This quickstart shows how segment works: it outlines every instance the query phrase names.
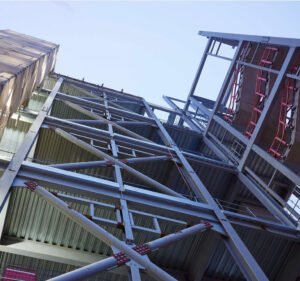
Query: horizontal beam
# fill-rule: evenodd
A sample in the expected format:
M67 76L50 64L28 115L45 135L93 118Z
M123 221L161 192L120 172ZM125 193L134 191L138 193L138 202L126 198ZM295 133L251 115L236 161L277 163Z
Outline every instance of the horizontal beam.
M120 131L131 137L139 139L144 141L148 141L151 142L150 140L140 135L121 126L115 122L112 121L102 117L95 113L82 107L78 105L68 101L64 101L65 104L71 108L93 119L98 120L106 124L107 125L111 125L118 129Z
M192 96L189 98L192 106L193 106L193 103L196 107L197 108L193 107L193 108L197 110L198 107L200 110L201 111L209 117L211 117L212 112L204 105L197 100L197 99Z
M74 144L83 149L96 156L100 158L106 159L112 162L116 165L122 168L134 176L153 187L155 189L163 193L164 193L178 197L183 197L183 195L179 194L168 187L149 177L127 165L123 162L105 153L101 150L97 149L91 145L79 139L59 128L51 127L51 129L55 131L55 133Z
M247 41L261 43L266 43L270 44L288 46L292 47L296 47L300 46L300 39L288 38L277 37L261 36L247 35L241 34L221 33L217 32L203 31L199 31L198 34L209 38L213 37L214 40L218 39L220 42L225 43L227 39L233 43L235 42L235 46L238 45L238 41L243 40L243 41Z
M231 134L242 142L247 145L249 143L249 139L243 135L243 134L233 127L228 123L224 120L218 116L214 115L213 118L214 122L215 121Z
M79 105L86 106L92 109L101 110L99 111L104 111L106 110L105 105L98 103L86 100L79 97L72 96L61 93L58 93L56 97L64 101L69 101ZM152 118L146 117L142 115L128 111L123 110L114 108L115 107L108 107L109 112L118 116L120 116L135 120L143 121L151 124L155 124L155 122Z
M300 176L299 176L290 169L287 167L282 163L277 160L265 151L255 144L253 144L252 149L252 150L262 158L270 165L273 167L290 180L295 183L295 184L300 186Z
M49 165L49 166L66 170L73 170L82 169L93 168L111 166L114 164L110 161L90 161L88 162L81 162L69 163L57 164ZM121 161L127 164L150 162L159 161L170 160L171 156L153 156L149 157L139 157L135 158L119 159Z
M156 265L149 260L142 257L141 254L135 251L130 247L103 228L93 222L88 218L75 210L71 208L63 201L45 189L34 182L30 181L25 183L30 190L59 210L65 215L85 229L91 234L102 241L108 245L113 246L119 250L123 252L136 262L145 268L149 274L157 280L166 281L175 281L175 279Z
M109 200L120 199L121 195L118 184L110 181L72 172L62 170L30 162L24 162L19 173L18 179L14 181L14 186L23 186L24 178L38 180L56 184L58 190L75 194L89 196L92 198L98 198L102 200ZM125 185L125 190L121 192L123 199L143 207L147 213L147 211L153 212L156 207L159 213L171 217L176 213L188 219L195 218L207 220L214 224L219 224L211 207L206 204L192 201L187 199L183 199L143 189ZM224 211L227 217L229 217L232 224L241 225L246 227L268 232L269 233L285 237L289 239L298 239L299 232L295 228L264 220L235 213Z
M44 123L51 126L60 127L72 132L79 133L94 139L110 140L110 133L107 131L79 124L66 120L48 116ZM139 148L144 150L148 150L152 152L158 153L162 153L169 156L171 151L174 155L173 149L162 145L150 142L147 142L129 137L120 134L114 133L114 138L117 144L121 143L125 144L129 147L134 148ZM219 160L213 159L203 156L183 151L184 156L188 159L205 165L221 169L225 169L234 173L236 168L235 166Z
M128 257L121 252L118 252L113 256L106 259L66 273L56 277L49 280L54 281L67 281L65 280L79 281L98 274L101 272L106 271L114 267L118 267L126 263L130 261L129 257ZM135 246L133 249L142 255L147 255L169 245L180 241L186 238L207 230L212 227L207 223L201 223L171 234L139 246ZM117 257L118 255L122 255L123 261L119 261Z

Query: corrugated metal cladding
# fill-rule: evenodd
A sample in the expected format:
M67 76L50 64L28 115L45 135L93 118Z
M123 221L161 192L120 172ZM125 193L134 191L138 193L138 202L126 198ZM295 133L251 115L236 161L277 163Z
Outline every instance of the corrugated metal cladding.
M25 136L29 129L31 124L29 123L18 120L13 119L9 119L9 120L3 134L3 136L0 142L0 155L1 159L6 157L11 158L14 153L15 153L22 142Z
M285 263L289 253L295 245L295 243L283 239L277 238L268 234L252 230L250 231L237 227L235 228L244 242L267 276L270 280L283 281L277 279L280 271ZM213 254L210 259L208 268L206 269L205 276L217 279L225 280L240 281L245 279L230 254L227 250L225 244L221 241L219 241Z
M31 240L43 243L51 244L74 249L76 250L105 255L112 255L111 249L102 242L91 235L85 230L77 225L54 208L49 204L25 188L14 188L12 192L4 230L4 236ZM156 253L151 254L151 260L156 263L164 267L181 270L185 271L201 250L205 243L208 233L203 233L167 247ZM159 237L160 236L139 231L134 231L136 244L141 244ZM174 233L183 227L170 223L160 223L161 230L165 233ZM95 209L95 216L113 220L116 219L114 211L109 211L101 209ZM148 227L152 227L152 222L149 218L143 217L134 217L135 224L141 226ZM123 234L121 230L115 227L109 226L104 226L108 231L120 239L122 239ZM86 214L88 213L88 207L74 203L70 203L71 207L80 212ZM114 281L119 279L110 279Z

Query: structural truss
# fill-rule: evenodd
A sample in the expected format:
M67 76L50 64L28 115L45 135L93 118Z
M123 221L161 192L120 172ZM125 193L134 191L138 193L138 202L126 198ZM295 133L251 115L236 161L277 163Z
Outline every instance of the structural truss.
M1 154L0 203L1 267L3 280L86 280L229 280L296 280L300 273L299 267L295 261L300 256L299 241L299 168L297 160L297 113L289 114L289 110L296 112L298 97L299 67L298 63L300 40L206 32L199 33L209 39L186 102L165 96L164 98L171 108L150 104L143 98L52 72L34 93L28 106L12 116L4 133L2 142L13 139L8 134L11 125L20 141L19 148L7 155ZM201 97L197 90L198 81L208 56L229 60L230 65L216 101ZM234 47L233 57L226 57L221 54L223 44ZM292 142L284 138L286 129L295 130ZM279 142L290 145L288 152L275 146ZM168 120L160 120L160 112L167 112Z

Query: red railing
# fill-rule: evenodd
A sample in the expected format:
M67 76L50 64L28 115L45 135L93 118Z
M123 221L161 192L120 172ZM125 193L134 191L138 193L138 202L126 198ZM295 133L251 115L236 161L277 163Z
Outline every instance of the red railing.
M234 72L233 76L233 80L230 95L229 104L225 113L224 118L224 119L230 123L232 123L237 112L237 105L240 99L241 90L243 82L243 79L244 65L237 63ZM240 61L244 61L247 57L250 51L251 46L249 42L248 42L244 44L244 45L240 55L239 58Z
M256 84L254 95L254 101L252 113L250 121L245 131L244 135L249 138L251 137L254 130L264 107L264 104L268 93L267 88L269 80L269 73L267 70L257 69ZM277 51L278 53L278 48L274 47L266 46L259 62L259 66L267 68L271 68L272 65L276 57Z
M280 111L278 124L277 128L277 132L270 147L268 151L272 156L279 159L283 159L285 157L287 150L292 144L292 133L294 126L292 125L294 112L296 108L296 103L295 105L297 91L296 84L297 80L288 77L285 81L282 91ZM290 74L298 74L300 63L300 52L299 52L293 65L291 69Z

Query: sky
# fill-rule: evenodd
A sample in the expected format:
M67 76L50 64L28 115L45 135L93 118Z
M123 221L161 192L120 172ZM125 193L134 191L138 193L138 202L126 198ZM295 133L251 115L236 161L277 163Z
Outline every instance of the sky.
M185 100L188 94L207 41L207 39L198 35L199 30L246 34L300 38L299 18L300 10L300 2L239 2L211 1L207 2L171 1L135 1L131 2L123 1L80 2L54 1L47 2L5 1L0 1L0 29L9 29L30 35L59 44L60 48L56 66L56 72L98 84L118 90L122 89L126 92L145 97L149 102L166 105L161 95L170 96ZM215 99L220 88L222 79L228 67L228 62L210 57L199 82L199 86L196 90L196 94L208 98ZM225 50L229 55L231 50Z

